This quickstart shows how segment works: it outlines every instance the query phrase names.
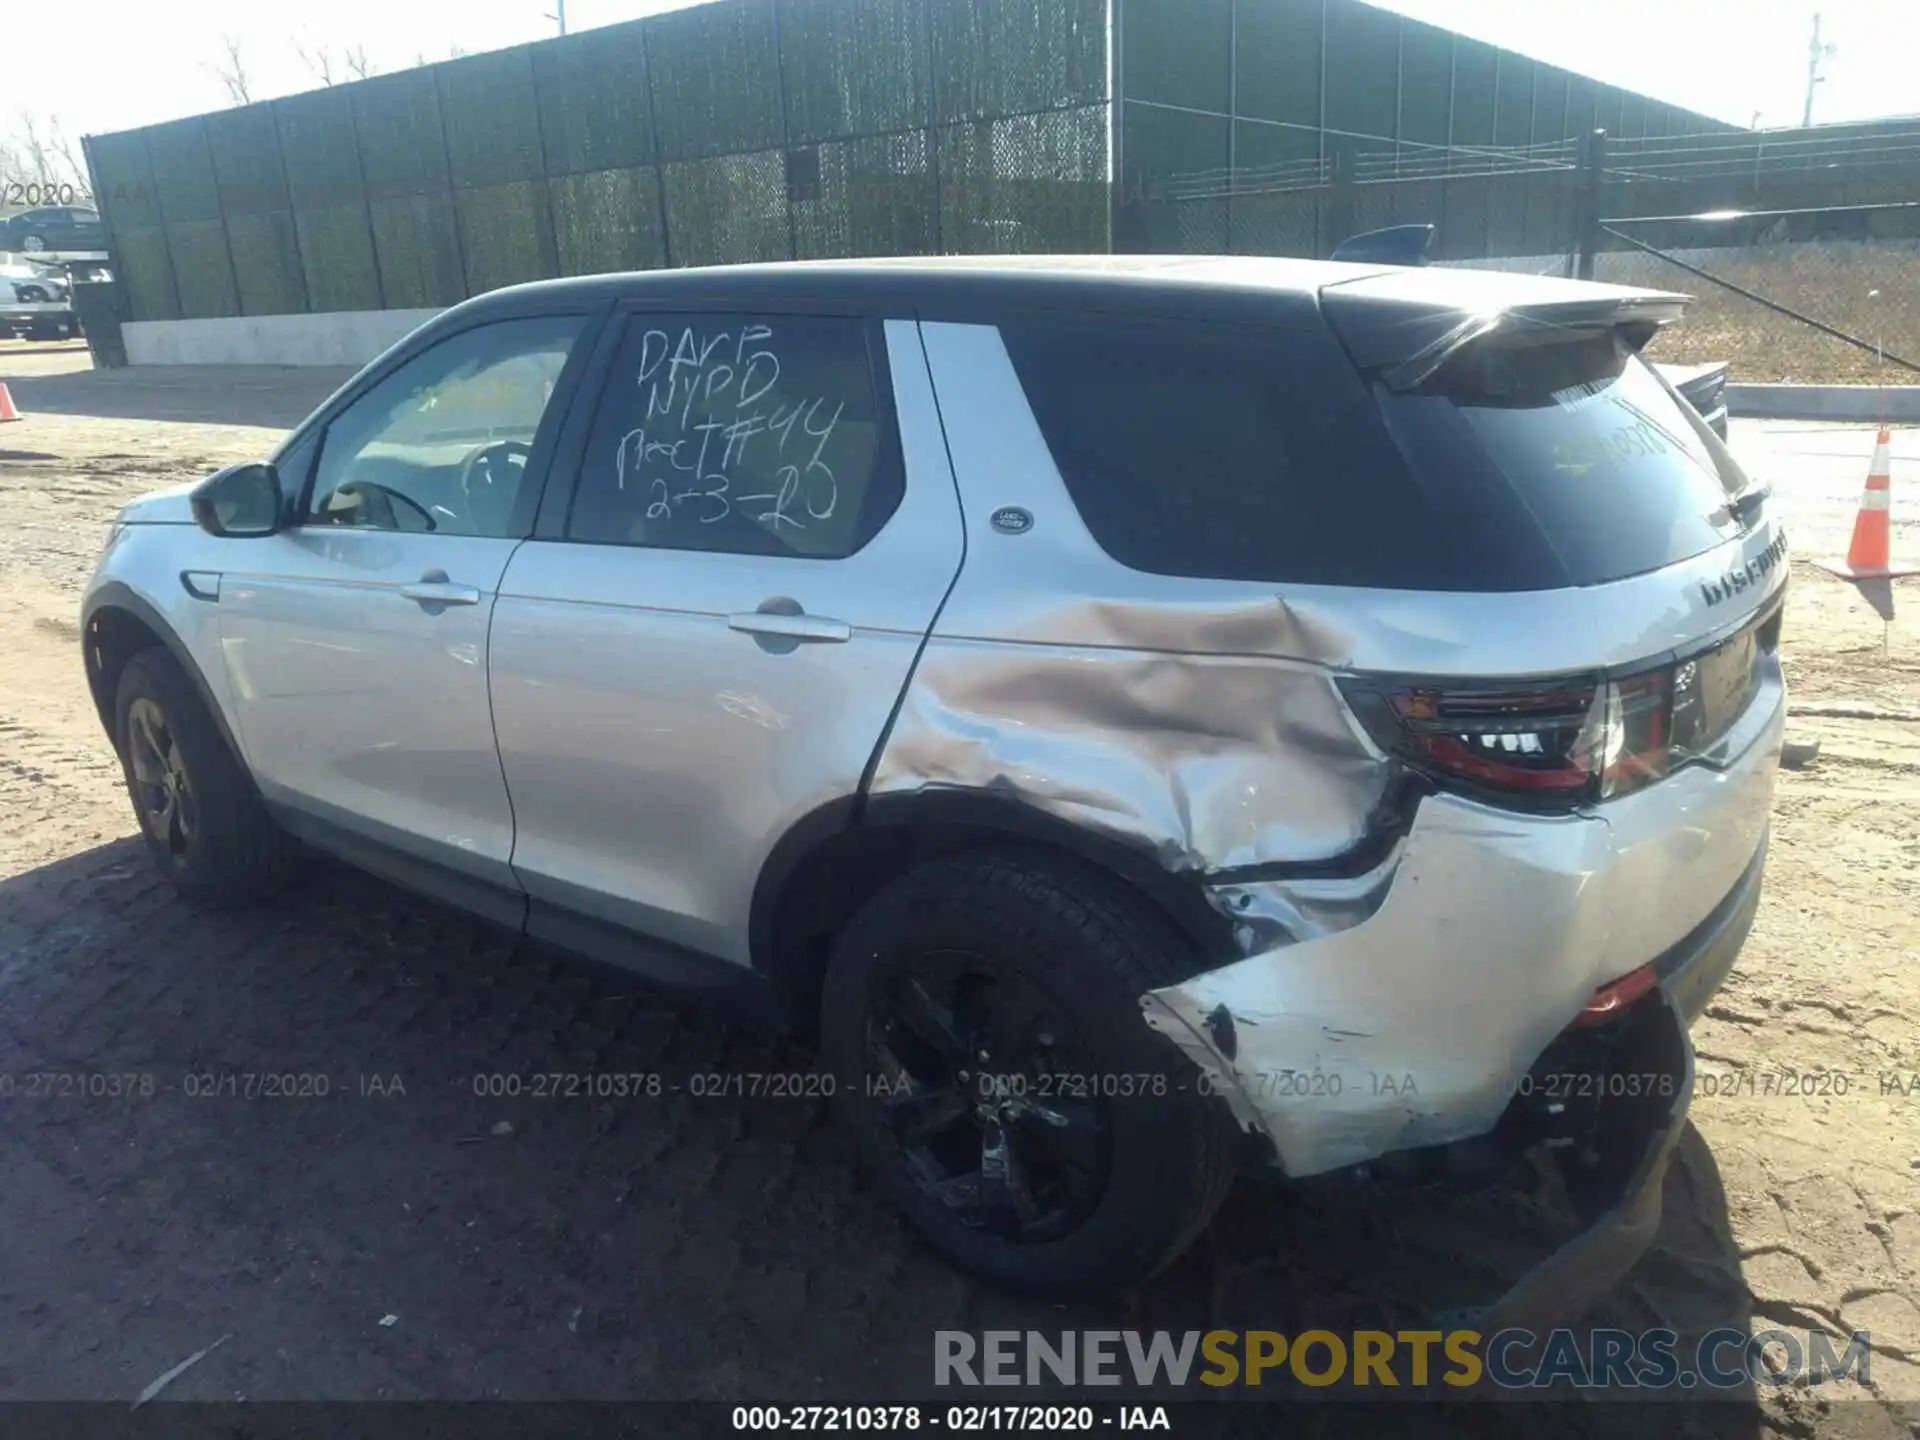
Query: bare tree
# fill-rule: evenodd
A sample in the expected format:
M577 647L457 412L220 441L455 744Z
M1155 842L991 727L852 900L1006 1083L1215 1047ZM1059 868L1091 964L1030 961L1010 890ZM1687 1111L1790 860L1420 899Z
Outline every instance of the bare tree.
M243 58L241 43L237 37L227 34L223 37L224 59L207 66L224 87L231 102L238 105L251 104L250 84Z
M56 116L41 117L28 110L19 111L12 134L0 135L0 177L59 194L70 191L82 196L90 195L86 167L75 155L73 147Z
M91 182L88 169L82 158L76 154L73 144L62 128L57 117L50 117L48 146L58 165L72 181L77 189L91 199Z
M326 86L330 87L336 83L334 58L329 47L318 44L310 49L297 38L290 42L302 63Z
M332 86L346 79L364 79L380 73L377 65L368 55L364 45L356 45L337 52L325 44L307 44L296 38L291 44L304 65L326 86Z

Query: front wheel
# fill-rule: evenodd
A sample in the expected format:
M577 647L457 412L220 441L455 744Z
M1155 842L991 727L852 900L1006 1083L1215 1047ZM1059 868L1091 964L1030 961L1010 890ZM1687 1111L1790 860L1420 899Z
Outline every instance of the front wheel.
M184 897L207 905L234 905L254 900L276 888L289 868L295 851L291 840L273 823L239 760L233 754L179 662L165 650L155 646L133 655L122 672L116 694L116 738L141 834L154 861Z
M878 894L837 939L824 990L821 1043L836 1082L837 1105L870 1177L930 1242L956 1264L1007 1288L1050 1298L1116 1293L1145 1280L1176 1257L1209 1221L1234 1176L1234 1128L1219 1102L1199 1092L1193 1066L1141 1017L1140 995L1192 973L1190 950L1153 907L1107 875L1042 853L990 852L938 861L911 872Z

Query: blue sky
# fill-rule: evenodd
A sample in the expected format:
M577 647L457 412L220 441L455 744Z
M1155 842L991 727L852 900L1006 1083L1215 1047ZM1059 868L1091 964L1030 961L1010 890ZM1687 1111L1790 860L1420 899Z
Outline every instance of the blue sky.
M472 53L554 34L551 0L336 0L298 6L252 0L94 0L84 10L86 30L111 37L79 65L17 65L8 70L0 100L0 135L13 129L20 109L58 117L69 134L110 131L216 108L228 102L212 69L227 35L238 40L256 99L312 88L318 81L294 48L342 50L359 44L382 71L447 56L454 45ZM1816 0L1390 0L1387 7L1745 125L1758 110L1765 125L1798 124L1806 70L1808 29ZM1827 61L1815 119L1844 120L1920 110L1920 91L1912 77L1920 56L1920 0L1817 0L1837 53ZM569 26L576 31L674 7L681 0L568 0Z

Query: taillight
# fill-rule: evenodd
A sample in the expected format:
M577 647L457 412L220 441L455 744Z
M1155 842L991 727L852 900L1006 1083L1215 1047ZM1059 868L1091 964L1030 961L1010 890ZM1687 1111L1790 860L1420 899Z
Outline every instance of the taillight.
M1622 795L1664 776L1670 764L1672 672L1671 668L1612 680L1590 677L1515 684L1342 680L1342 688L1358 716L1380 746L1443 784L1534 807L1557 808Z
M1659 976L1650 962L1599 988L1570 1024L1577 1027L1593 1025L1606 1021L1623 1012L1643 996L1657 988Z

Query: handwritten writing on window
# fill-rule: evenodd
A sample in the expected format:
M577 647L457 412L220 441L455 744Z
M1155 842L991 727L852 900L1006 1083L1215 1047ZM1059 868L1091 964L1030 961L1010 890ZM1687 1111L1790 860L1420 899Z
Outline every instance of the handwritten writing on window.
M841 496L828 449L846 409L846 399L794 389L784 372L773 328L759 323L711 330L692 324L669 330L651 329L644 333L636 380L643 398L641 423L621 436L616 459L617 488L640 495L650 524L710 526L738 512L778 533L785 527L797 532L834 517Z

